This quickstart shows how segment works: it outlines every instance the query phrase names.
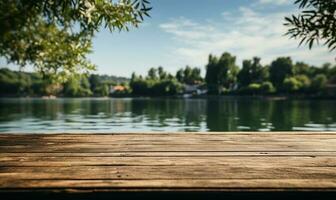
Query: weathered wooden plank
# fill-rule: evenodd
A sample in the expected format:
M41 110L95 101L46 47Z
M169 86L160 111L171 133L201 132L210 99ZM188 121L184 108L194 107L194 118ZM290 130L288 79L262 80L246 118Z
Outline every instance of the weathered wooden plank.
M299 141L323 140L335 140L334 134L299 134L292 138L293 135L284 133L279 135L271 134L260 134L252 135L240 134L236 135L230 134L221 134L223 135L215 134L216 135L193 134L189 135L189 133L184 135L179 134L169 135L160 134L152 135L126 135L96 135L100 137L96 137L89 135L80 136L78 135L34 135L30 136L29 140L23 135L16 135L12 136L8 135L0 135L1 145L12 144L15 142L16 144L45 143L76 143L80 142L104 144L108 143L112 144L117 143L132 143L141 142L142 144L151 143L155 142L160 144L160 142L171 142L177 144L182 144L190 142L197 144L197 142L222 142L220 141L233 142L269 142L294 141L301 142Z
M336 151L328 152L329 151L318 152L314 151L294 152L288 152L284 151L284 152L261 151L249 152L245 151L241 152L230 151L220 152L215 152L211 151L207 152L182 152L175 151L173 152L100 152L90 153L86 152L82 153L70 153L62 152L64 153L53 152L35 153L37 152L23 153L1 153L2 158L15 157L22 157L20 156L29 157L37 157L41 158L50 157L82 157L80 158L87 157L103 157L100 159L104 159L104 157L229 157L233 156L240 157L273 157L271 156L282 157L292 156L299 157L310 157L323 156L332 157L336 156Z
M217 139L224 140L232 138L260 138L265 137L269 138L273 137L280 138L297 138L297 136L317 137L326 138L333 138L336 134L336 132L323 132L325 133L317 132L238 132L230 133L232 132L219 133L215 133L211 132L207 133L159 133L129 133L131 134L124 133L116 134L118 133L104 134L55 134L0 134L0 139L5 138L26 139L27 136L29 136L30 140L39 139L54 139L52 140L61 139L99 139L117 140L121 139L146 140L156 140L174 138L172 139L184 138L193 139L202 138L207 139L211 138Z
M177 191L181 190L196 191L208 191L212 189L216 191L231 191L235 190L244 191L284 191L288 190L293 191L293 190L300 191L336 191L336 183L335 179L310 179L308 178L304 179L276 179L278 180L270 179L236 179L232 180L228 179L211 179L203 180L205 179L181 180L133 180L22 180L0 179L0 184L3 188L12 189L10 188L21 189L36 189L43 188L50 189L48 188L71 189L75 188L80 189L91 189L87 187L90 186L92 190L94 189L107 189L110 191L157 191Z
M169 134L165 133L125 134L91 134L19 135L0 134L0 190L19 188L23 189L72 188L106 188L110 190L177 190L181 189L200 190L207 190L211 189L220 190L284 190L288 189L305 190L336 190L336 133L289 133L245 133L187 133Z
M8 136L0 139L0 151L3 152L98 152L143 151L245 151L321 151L335 151L336 138L331 138L331 135L326 136L306 135L305 136L299 135L294 136L289 134L285 135L264 134L250 135L232 135L218 134L208 136L194 133L195 137L186 134L181 138L173 138L177 136L167 136L159 134L157 135L150 135L151 140L140 140L140 138L150 137L147 135L143 136L123 135L101 135L93 136L91 135L87 138L83 136L75 137L70 141L65 138L70 136L65 136L57 141L53 140L53 135L49 137L40 135L34 140L25 138L23 135L21 140ZM137 140L130 140L133 138L138 138ZM168 140L162 140L162 138L168 138ZM19 143L23 141L25 143Z
M137 132L94 132L95 133L77 131L79 132L70 132L48 133L12 133L14 132L8 133L4 132L0 134L0 137L7 136L28 136L26 135L33 136L43 136L60 137L58 136L65 137L74 137L72 136L84 137L108 136L114 135L113 136L123 135L122 136L128 135L129 136L151 136L164 135L168 137L174 135L178 136L191 135L248 135L303 135L335 135L336 133L335 131L279 131L266 132L250 131L238 131L218 132L212 131L214 132L168 132L170 131L162 132L143 132L145 131Z
M140 144L136 145L99 145L83 144L83 143L71 145L36 145L38 146L30 145L23 145L4 146L0 147L0 151L9 153L40 152L67 152L71 153L88 152L151 152L155 151L168 152L179 152L183 151L188 152L212 152L235 151L244 152L242 151L251 152L266 152L270 151L293 152L316 151L321 152L328 152L335 151L335 143L312 142L299 144L297 143L285 143L263 144L256 143L246 144L208 145L176 145L172 144L160 145L153 145L149 144L145 145Z
M0 178L25 179L80 179L84 180L91 179L119 179L136 180L159 179L227 179L256 179L260 178L275 179L300 179L305 178L318 179L329 178L336 179L336 167L282 167L272 163L255 166L242 165L242 162L240 166L233 165L193 166L152 166L154 165L146 166L81 166L59 167L1 167Z
M321 157L303 156L299 157L295 156L279 156L265 157L267 156L251 157L247 156L243 157L232 156L220 157L159 157L98 157L54 157L50 156L46 157L31 157L19 156L17 157L0 157L0 167L55 167L78 166L202 166L206 167L211 166L224 166L237 167L241 166L258 167L268 167L271 165L276 165L276 167L335 167L336 171L336 160L334 156L325 156Z
M10 137L12 136L8 135L0 137L0 147L5 148L26 148L40 147L41 146L50 148L62 145L64 147L71 145L79 146L83 143L90 146L97 146L102 145L106 146L127 145L163 145L161 146L172 145L228 145L233 144L240 145L262 144L266 143L270 145L275 144L300 144L302 143L315 145L324 144L335 144L336 142L334 135L315 135L311 134L302 136L298 135L294 137L290 134L279 135L269 134L245 135L231 135L221 134L223 135L216 134L207 136L203 134L193 134L189 136L188 134L182 135L180 134L169 136L163 134L151 135L119 135L121 134L112 136L106 135L100 135L96 137L88 135L83 136L71 135L74 137L59 135L35 135L29 138L29 140L23 135Z
M256 138L247 138L243 137L235 138L228 138L224 140L216 139L207 139L203 138L195 139L182 138L174 139L170 138L162 139L163 138L152 140L139 140L141 139L134 140L130 138L125 138L117 140L91 139L54 139L43 139L25 140L22 138L17 139L13 138L0 139L0 147L9 147L14 145L19 146L27 146L46 145L50 146L55 145L68 145L82 143L93 145L138 145L140 144L145 145L149 144L154 145L167 145L167 143L173 145L205 145L216 144L220 145L237 143L239 139L239 144L263 143L269 143L267 144L278 143L307 143L311 142L326 143L336 143L336 139L328 137L309 137L301 139L293 138L288 138L274 137L264 138L260 137Z

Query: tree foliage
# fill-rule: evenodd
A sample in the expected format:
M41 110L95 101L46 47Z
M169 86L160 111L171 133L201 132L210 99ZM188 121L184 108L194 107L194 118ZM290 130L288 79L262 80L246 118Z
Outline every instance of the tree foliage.
M0 96L41 96L50 95L72 97L106 96L108 96L110 91L109 90L110 86L118 84L123 84L126 80L123 78L113 76L101 75L90 75L89 77L85 74L73 76L64 83L56 83L45 77L43 77L38 73L29 73L16 71L12 71L6 68L0 68Z
M64 81L72 75L89 71L96 67L89 61L86 56L91 50L92 43L91 41L95 34L102 27L108 28L111 31L120 30L128 30L133 26L137 27L143 20L144 16L149 16L148 12L151 8L148 0L121 0L117 2L112 0L24 0L0 1L0 56L5 57L7 61L21 66L30 65L34 66L37 70L43 74L53 75L59 81Z
M300 44L307 44L311 49L315 43L323 42L331 51L336 49L336 0L296 0L295 2L299 7L302 11L300 14L285 18L286 22L285 25L289 27L287 34L292 38L301 39Z
M261 84L260 89L261 93L266 94L270 94L275 92L276 90L271 82L267 81L266 81Z
M274 61L271 64L269 72L270 74L270 80L276 88L281 89L282 84L287 77L293 75L293 69L294 71L292 59L289 57L281 57L279 58L278 58Z
M202 83L203 79L201 75L201 69L194 67L196 68L189 67L191 66L187 66L183 69L181 69L177 71L176 75L176 79L180 82L186 84L190 84L190 85Z
M90 96L92 95L92 91L90 89L90 85L88 80L85 76L83 77L78 77L69 79L64 85L64 92L65 96L76 97L85 97Z
M252 83L259 83L263 81L264 78L265 80L266 75L264 69L264 68L260 63L261 58L255 57L254 56L253 60L244 60L242 69L240 70L237 77L239 82L242 87L247 86Z
M208 86L210 92L217 93L221 93L220 88L224 87L224 88L228 89L233 86L236 81L237 77L236 76L238 73L238 68L235 63L237 58L229 53L225 52L218 58L215 56L211 55L210 54L208 63L206 67L206 75L205 80Z
M312 89L316 91L321 91L326 85L328 81L327 77L325 77L327 76L323 74L320 74L316 75L312 81Z
M146 77L144 79L142 76L138 76L134 73L133 72L132 77L130 83L130 87L132 91L132 94L139 96L160 96L175 95L181 93L183 88L181 83L172 75L165 71L164 71L162 67L157 67L159 68L151 68L149 69Z
M283 87L282 85L283 90L289 93L291 92L295 92L299 90L301 86L300 82L295 78L293 77L289 77L285 79L283 83Z

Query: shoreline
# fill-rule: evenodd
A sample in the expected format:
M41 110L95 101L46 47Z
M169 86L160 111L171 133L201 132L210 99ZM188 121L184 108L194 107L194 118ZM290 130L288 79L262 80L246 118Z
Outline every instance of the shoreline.
M185 97L183 95L161 96L147 96L131 95L115 96L97 97L93 96L89 97L78 97L56 96L0 96L0 99L42 99L46 100L65 99L91 99L89 98L96 99L108 99L112 98L112 99L135 98L158 99L247 99L274 100L336 100L336 97L332 96L322 96L300 95L238 95L230 94L228 95L199 95L195 96Z

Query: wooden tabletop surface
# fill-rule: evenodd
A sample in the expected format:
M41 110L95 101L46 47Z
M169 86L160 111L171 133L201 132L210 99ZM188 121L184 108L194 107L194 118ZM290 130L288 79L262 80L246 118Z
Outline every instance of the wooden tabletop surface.
M230 132L226 133L142 133L98 134L0 134L0 191L15 190L81 190L138 191L265 191L336 191L336 133L328 132L283 132L259 133Z

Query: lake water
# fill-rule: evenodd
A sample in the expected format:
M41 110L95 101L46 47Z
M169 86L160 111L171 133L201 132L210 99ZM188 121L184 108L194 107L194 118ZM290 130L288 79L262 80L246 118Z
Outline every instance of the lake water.
M336 102L324 100L264 100L248 98L219 98L197 99L160 99L140 98L114 99L108 98L60 99L43 99L19 98L17 99L0 99L0 132L25 133L84 132L157 132L182 131L302 131L336 131Z

